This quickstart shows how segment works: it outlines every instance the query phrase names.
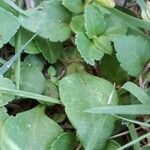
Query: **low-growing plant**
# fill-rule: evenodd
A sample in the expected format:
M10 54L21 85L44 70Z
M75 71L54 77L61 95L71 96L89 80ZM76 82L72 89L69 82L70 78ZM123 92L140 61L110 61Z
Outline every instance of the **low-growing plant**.
M149 145L150 135L149 131L150 125L150 90L149 86L150 78L150 35L149 37L150 23L149 4L144 1L136 0L142 11L142 17L140 20L132 11L120 6L115 6L114 0L49 0L45 1L41 0L18 0L14 1L8 0L1 0L0 5L0 66L0 150L77 150L81 149L90 150L121 150L131 148L135 150L145 149Z

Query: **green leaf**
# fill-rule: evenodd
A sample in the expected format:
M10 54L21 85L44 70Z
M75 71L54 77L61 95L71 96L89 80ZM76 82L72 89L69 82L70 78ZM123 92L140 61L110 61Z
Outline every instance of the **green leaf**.
M85 32L84 18L84 15L76 15L78 16L74 16L73 15L72 20L70 24L71 30L76 33L81 32Z
M31 17L20 16L19 19L21 24L24 28L33 32L35 32L40 36L54 42L61 41L61 42L64 41L70 37L71 33L71 31L69 25L70 19L71 17L69 11L63 7L60 0L52 0L50 1L45 1L38 7L34 9L27 10L26 13Z
M24 64L26 63L22 64L20 75L20 90L22 90L34 93L41 94L43 92L44 88L44 84L45 82L44 77L41 71L35 66L30 64Z
M131 122L128 126L129 134L130 132L131 141L133 141L138 138L138 137L137 131L134 124L132 123ZM133 148L136 150L141 150L141 147L139 142L137 142L137 143L133 145Z
M85 9L85 15L84 13L85 21L85 26L86 32L89 38L92 38L103 33L104 32L106 27L106 23L105 18L104 19L102 12L101 14L100 10L96 9L95 7L91 5L87 5Z
M33 109L19 114L15 117L11 116L7 119L2 129L2 135L0 143L0 149L3 150L9 149L22 150L34 150L38 149L42 150L49 149L49 145L54 142L55 138L57 138L61 133L62 135L63 131L61 127L57 125L54 121L49 118L44 114L44 110L42 106L39 106Z
M27 42L33 35L33 33L30 33L32 32L26 30L22 28L21 29L21 48L24 44L25 46L25 42L26 44ZM33 42L32 40L26 48L25 47L25 52L31 54L36 54L40 53L36 45L35 44L34 39ZM15 37L13 37L10 42L10 43L13 47L15 44Z
M19 27L20 26L18 21L16 17L11 14L11 13L4 10L5 9L0 8L0 23L1 21L0 28L0 48L2 48L4 43L5 45L17 31Z
M36 66L41 72L43 70L44 66L44 62L45 62L44 58L37 55L29 55L24 59L24 63L29 65Z
M58 137L57 138L54 142L54 143L51 144L50 150L63 150L61 149L68 150L73 150L74 149L74 145L76 140L74 135L71 133L65 133L63 134Z
M128 71L129 75L136 76L143 72L144 66L150 57L150 53L149 46L150 46L149 42L145 39L143 37L139 36L129 35L131 36L122 36L116 39L114 43L116 51L117 51L117 57L121 65L124 70Z
M101 36L99 37L94 39L94 43L98 49L102 50L104 53L108 54L112 54L112 50L113 51L111 43L109 39L105 36Z
M5 94L0 92L0 107L1 107L5 105L9 102L13 100L15 97L14 95L10 95L9 93ZM15 89L15 85L13 83L10 79L4 78L1 76L0 77L0 87L5 88Z
M104 53L95 46L94 43L89 40L87 36L83 33L78 33L76 37L76 43L78 50L83 58L84 58L85 61L90 64L93 65L95 64L95 60L101 60L102 56L103 58Z
M6 10L7 11L8 11L14 15L17 16L17 11L15 10L10 6L2 0L0 3L0 7Z
M104 106L92 108L88 110L84 111L86 112L94 114L123 114L132 115L139 114L137 115L144 114L150 114L150 107L149 105L139 104L137 105L128 105L112 106Z
M50 80L46 80L45 82L45 86L43 94L50 97L57 99L59 99L59 95L57 86Z
M112 132L114 125L115 120L112 116L106 115L98 115L100 116L90 114L88 113L84 113L83 111L92 107L101 106L104 104L117 104L117 100L118 100L116 93L112 84L105 80L91 75L86 74L88 73L85 73L81 74L75 74L69 75L62 79L60 82L59 88L60 92L60 97L63 104L64 104L66 113L73 126L74 126L77 131L77 135L82 143L86 150L98 150L102 149L105 145L105 144Z
M83 12L84 6L83 5L82 0L72 0L74 1L67 0L63 0L62 4L69 10L74 13L79 13Z
M119 18L115 16L114 16L111 14L109 14L106 18L105 16L106 22L106 29L104 34L102 35L105 36L111 41L113 41L118 37L119 37L123 35L127 35L126 34L128 27L121 19L122 18Z
M112 82L112 83L121 84L127 81L127 73L121 68L119 63L116 57L115 53L111 54L113 55L105 55L100 62L100 65L101 73L105 79L106 79Z
M47 40L41 38L37 38L35 42L39 50L47 61L51 64L55 63L60 57L60 53L63 48L62 44L61 43L57 43L51 42Z
M105 150L117 150L117 148L121 147L120 144L113 140L109 140L111 141L108 141L106 145Z
M7 113L7 111L5 107L1 107L0 110L0 141L1 139L1 134L2 128L6 120L9 116Z
M131 82L129 82L125 83L122 87L124 89L125 89L131 93L142 103L150 103L150 96L149 98L148 93L147 95L145 91L144 91L139 87L135 84Z
M104 5L104 6L112 8L115 7L115 3L114 0L96 0L99 4Z

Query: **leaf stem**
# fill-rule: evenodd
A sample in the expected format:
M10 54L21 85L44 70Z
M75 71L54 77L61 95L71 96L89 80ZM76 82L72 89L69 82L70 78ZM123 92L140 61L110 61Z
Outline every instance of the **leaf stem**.
M21 62L20 61L20 57L19 57L16 63L15 70L15 75L16 89L19 89L20 81L20 66ZM21 45L21 30L19 27L18 31L15 36L15 53L17 53ZM19 8L20 4L20 0L16 0L16 4ZM19 16L19 12L17 12L17 16Z
M19 89L20 79L20 66L21 62L20 61L20 57L19 57L16 63L15 72L15 76L16 88ZM17 53L20 47L21 43L21 30L19 29L15 37L15 49L16 53Z

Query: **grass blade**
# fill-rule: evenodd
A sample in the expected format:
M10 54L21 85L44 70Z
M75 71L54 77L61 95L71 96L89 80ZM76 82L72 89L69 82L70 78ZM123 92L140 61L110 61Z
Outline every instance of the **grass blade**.
M132 141L117 149L115 150L123 150L135 144L148 137L150 137L150 133L146 133L148 134L145 134L136 139Z
M113 106L104 106L92 108L84 111L85 112L91 113L94 114L125 114L129 115L142 114L150 114L150 105L139 104L137 105L129 105Z
M148 11L147 13L147 9L146 2L142 0L136 0L137 4L140 6L141 10L143 10L146 15L147 18L150 19L149 16Z
M26 12L16 5L13 1L9 0L2 0L14 9L21 14L26 15L24 16L28 16Z
M28 42L19 50L18 51L12 58L1 67L0 68L0 74L3 75L11 66L20 56L20 55L24 50L25 47L38 35L36 34L34 34Z
M145 21L141 19L136 18L122 12L114 8L106 8L105 6L105 10L106 9L112 13L113 14L117 16L123 20L124 22L133 27L136 26L134 27L144 28L142 29L150 30L150 22L146 21Z
M122 88L125 89L131 93L142 103L150 103L150 97L139 87L135 84L131 82L128 82L124 84Z
M134 124L133 123L129 125L128 127L130 134L132 142L133 141L137 139L138 137ZM140 143L138 142L133 145L134 146L134 150L141 150Z
M0 87L0 92L3 93L13 95L22 97L29 98L41 101L42 102L54 103L59 104L61 103L59 100L46 96L38 94L33 93L20 90L14 90L6 88Z
M140 126L144 126L148 128L150 128L150 124L138 121L134 120L133 120L126 118L116 115L113 114L113 116L125 121L132 122L130 123L138 124Z
M15 76L16 88L19 89L20 81L20 64L21 66L20 56L16 62L15 71ZM17 53L20 47L21 43L21 31L20 28L15 36L15 52Z

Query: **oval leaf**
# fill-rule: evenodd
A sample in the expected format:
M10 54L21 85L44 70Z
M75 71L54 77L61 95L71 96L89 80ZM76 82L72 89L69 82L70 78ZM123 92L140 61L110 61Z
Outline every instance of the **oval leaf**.
M64 41L70 37L71 31L69 26L70 18L71 17L69 11L63 7L60 0L53 0L49 1L46 1L42 3L39 7L35 9L31 9L27 11L27 12L30 17L20 16L19 19L22 26L28 30L35 32L40 36L54 42L60 41Z
M118 60L121 64L122 68L127 71L128 71L129 75L136 76L137 76L143 71L144 67L144 66L150 57L150 48L149 50L150 45L148 41L142 37L141 36L137 36L131 35L129 36L122 36L116 39L114 43L115 44L115 48L117 52L117 56Z
M15 117L12 116L7 119L2 129L2 133L0 147L1 150L7 150L11 149L20 150L34 150L38 149L42 150L49 149L50 146L49 145L54 142L55 138L57 138L61 133L62 135L63 131L61 127L57 125L54 121L49 118L44 114L44 110L43 107L39 106L29 111L25 112L19 114Z
M84 146L86 150L100 150L104 147L107 140L111 134L114 126L114 122L115 120L112 116L106 115L99 115L99 116L83 112L85 110L89 108L99 106L99 107L105 104L111 103L112 104L117 104L117 98L118 100L116 93L112 84L105 80L85 73L83 74L73 74L66 77L60 81L60 85L59 87L60 93L60 97L62 102L65 106L65 110L69 119L73 125L77 130L77 134L81 142ZM111 96L111 101L110 99Z
M12 101L15 97L14 95L6 94L0 92L0 107L6 105L8 102ZM0 77L0 87L12 89L15 89L15 85L13 83L10 79L4 78L1 76Z
M41 94L43 92L44 88L44 81L45 83L44 77L41 71L34 65L23 63L25 64L22 64L20 76L20 90L22 90L38 94Z

